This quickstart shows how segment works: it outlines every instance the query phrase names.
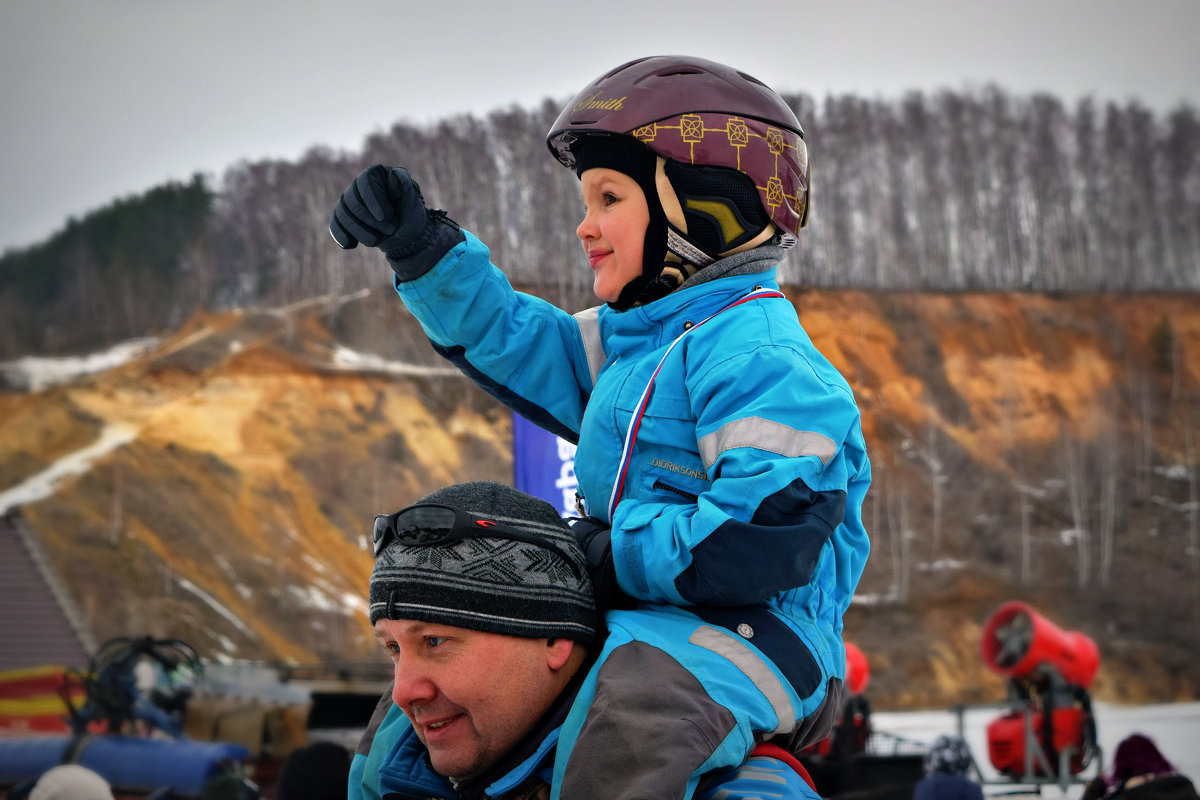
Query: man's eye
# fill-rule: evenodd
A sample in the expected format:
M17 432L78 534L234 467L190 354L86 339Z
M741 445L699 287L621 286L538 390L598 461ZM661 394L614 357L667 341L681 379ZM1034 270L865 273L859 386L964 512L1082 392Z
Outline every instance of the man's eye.
M398 645L394 642L390 642L383 645L385 651L390 655L394 655L398 654L400 649Z
M428 636L425 639L427 646L431 648L436 648L446 641L446 637Z

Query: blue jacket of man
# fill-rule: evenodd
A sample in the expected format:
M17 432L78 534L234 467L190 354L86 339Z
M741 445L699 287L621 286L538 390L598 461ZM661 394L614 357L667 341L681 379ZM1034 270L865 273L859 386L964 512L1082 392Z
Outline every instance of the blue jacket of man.
M540 800L559 796L565 768L573 753L564 733L576 728L586 717L606 658L638 639L652 642L651 652L676 646L679 632L670 629L673 616L682 624L685 618L677 609L649 607L645 609L610 612L607 616L610 633L597 660L577 678L516 749L483 775L458 786L431 769L426 751L403 712L385 694L354 756L348 786L348 800L409 800L435 798L450 800ZM661 739L637 735L644 722L631 719L628 732L639 748L677 766L678 778L687 784L685 796L700 800L785 799L819 800L818 795L795 770L777 759L766 757L744 758L752 743L745 726L734 726L713 754L696 763L687 743L676 737ZM593 781L565 796L604 799L621 796L625 790L618 771ZM666 796L646 793L644 783L630 789L636 797ZM653 695L660 687L658 681L645 681L647 692ZM772 713L768 704L759 703L754 711L760 715ZM688 725L702 727L705 720L687 720ZM736 671L726 670L725 680ZM605 762L604 770L615 766Z

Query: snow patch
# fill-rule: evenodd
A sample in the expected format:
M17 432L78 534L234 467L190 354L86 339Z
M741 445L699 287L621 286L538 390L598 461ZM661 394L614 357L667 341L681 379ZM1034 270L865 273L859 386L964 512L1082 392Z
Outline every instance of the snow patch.
M341 596L341 601L344 607L350 610L351 613L358 612L365 616L369 616L369 606L366 600L357 594L346 593Z
M1061 530L1058 535L1059 543L1064 546L1070 546L1076 544L1084 536L1084 532L1075 528Z
M249 638L254 639L256 635L236 615L222 605L213 597L185 578L178 578L177 583L181 588L191 593L207 604L210 608Z
M875 606L891 604L898 602L898 597L894 593L872 594L856 592L851 600L851 604L866 606Z
M353 371L369 371L400 375L427 376L461 376L460 370L452 367L433 367L388 360L376 355L354 351L340 345L335 348L331 364L332 368Z
M115 368L135 359L157 346L159 339L148 337L129 340L115 345L108 350L84 356L52 357L26 356L9 362L0 362L0 372L5 382L15 388L33 392L39 392L51 387L67 383L77 378Z
M65 479L86 473L96 461L136 438L139 429L120 423L108 425L93 444L59 459L50 466L16 485L0 493L0 515L15 507L50 497Z
M327 566L315 558L305 553L306 554L302 554L302 560L313 570L318 573L323 574L327 573Z
M919 571L931 572L955 570L959 570L963 569L967 566L967 562L955 559L944 558L936 560L932 562L920 564L918 567Z
M1171 480L1180 481L1185 481L1189 480L1189 470L1187 465L1183 464L1174 464L1172 465L1155 467L1154 472L1159 475Z
M314 585L300 586L287 586L287 591L291 594L297 603L307 608L329 613L348 615L354 612L354 607L347 607L345 599L348 595L342 594L327 585L323 587ZM366 605L360 599L356 605Z

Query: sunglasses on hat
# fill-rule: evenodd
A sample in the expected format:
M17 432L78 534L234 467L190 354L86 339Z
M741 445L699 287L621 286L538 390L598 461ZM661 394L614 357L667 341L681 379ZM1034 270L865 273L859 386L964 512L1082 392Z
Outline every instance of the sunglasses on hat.
M487 539L502 539L527 543L555 553L570 569L577 579L582 577L579 567L565 551L551 542L500 522L481 517L454 507L432 504L416 504L390 514L375 515L373 535L374 556L378 557L393 539L403 546L410 547L436 546L472 538Z

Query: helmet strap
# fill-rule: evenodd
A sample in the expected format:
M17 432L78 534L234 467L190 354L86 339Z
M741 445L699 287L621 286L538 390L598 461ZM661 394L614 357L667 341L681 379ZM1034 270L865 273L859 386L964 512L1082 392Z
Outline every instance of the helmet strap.
M625 285L616 300L608 304L615 310L621 311L650 303L674 291L695 274L719 259L757 247L772 240L778 232L777 227L764 216L760 222L747 222L745 214L734 204L719 196L685 196L683 200L667 172L668 161L661 156L656 159L653 190L642 183L650 214L643 250L643 273ZM709 222L709 226L721 224L725 227L719 240L734 246L712 253L689 234L689 218L698 220L697 214L718 219L717 223ZM679 170L685 166L672 161L672 169ZM705 176L683 174L694 181ZM727 174L715 176L717 180L730 180ZM685 211L684 203L700 211Z

